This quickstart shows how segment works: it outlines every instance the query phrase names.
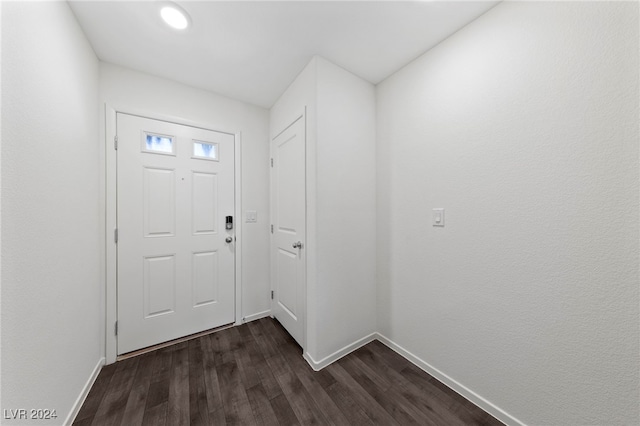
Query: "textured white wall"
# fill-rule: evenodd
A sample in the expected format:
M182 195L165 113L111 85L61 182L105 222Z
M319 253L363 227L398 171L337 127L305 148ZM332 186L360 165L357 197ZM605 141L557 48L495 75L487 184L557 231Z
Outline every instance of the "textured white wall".
M242 313L244 317L270 310L269 299L270 282L269 277L269 175L268 110L168 80L106 63L100 63L100 101L116 109L140 111L178 118L198 123L213 123L216 130L231 132L242 132L242 218L243 223L242 244ZM258 215L258 223L244 223L245 210L256 210Z
M375 89L373 85L318 56L317 61L317 130L316 165L317 276L315 304L318 342L323 342L311 356L318 361L376 331L376 219Z
M638 424L639 378L638 192L639 186L638 145L638 3L504 2L378 86L378 138L379 326L384 335L521 421L530 424ZM445 228L431 227L431 208L445 207Z
M52 421L18 421L19 424L62 424L94 369L104 354L103 298L104 288L100 274L98 145L98 61L65 2L2 2L2 267L2 409L56 409L58 418ZM11 420L3 420L3 424L12 424Z

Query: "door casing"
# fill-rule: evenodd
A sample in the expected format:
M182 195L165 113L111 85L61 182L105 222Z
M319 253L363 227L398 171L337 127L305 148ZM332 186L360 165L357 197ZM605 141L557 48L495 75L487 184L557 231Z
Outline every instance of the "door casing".
M235 287L235 325L242 324L242 220L241 175L242 177L241 160L242 133L223 129L212 123L195 122L150 111L142 110L125 106L104 104L104 155L103 170L104 182L102 187L105 202L104 219L105 227L104 231L105 313L105 356L106 364L110 364L116 361L117 355L117 338L116 334L117 308L117 246L115 242L115 230L117 226L116 214L117 192L117 160L114 142L117 130L116 123L116 116L117 112L133 115L230 134L235 136L235 186L234 190L236 218L235 222L236 242Z

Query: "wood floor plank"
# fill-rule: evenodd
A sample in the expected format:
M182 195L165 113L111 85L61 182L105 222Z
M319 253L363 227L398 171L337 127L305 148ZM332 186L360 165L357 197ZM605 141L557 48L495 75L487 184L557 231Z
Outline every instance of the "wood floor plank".
M403 395L439 423L444 423L455 425L482 424L486 422L493 425L503 424L479 408L463 398L455 392L413 364L408 362L399 372L399 377L394 376L395 372L389 372L390 377L394 378L396 386L400 388ZM364 351L369 351L368 360L373 364L385 364L389 367L389 361L398 356L388 348L383 347L378 351L372 351L367 347Z
M215 356L212 349L210 336L204 336L201 342L201 347L203 351L203 372L206 390L207 403L210 416L210 421L215 424L218 424L220 420L220 413L223 419L224 417L224 412L222 400L222 394L219 383L218 374L216 367ZM217 419L216 423L211 419Z
M233 354L230 349L230 345L227 330L221 330L221 331L214 333L210 335L211 348L213 352L216 366L218 366L230 361L233 357Z
M144 413L143 424L151 424L152 419L156 419L162 417L162 423L164 423L166 418L166 412L168 404L169 394L170 378L166 378L160 381L155 381L150 384Z
M236 362L233 360L222 365L217 368L221 387L224 389L222 397L226 420L227 424L255 424L255 420L252 409L245 391Z
M400 371L401 376L407 381L418 388L422 394L428 395L432 398L433 402L443 406L448 410L451 408L456 406L456 395L449 393L452 391L448 388L444 389L437 386L437 381L432 381L432 377L425 374L416 367L409 367Z
M151 383L168 380L170 376L172 364L173 348L168 347L166 348L162 348L156 351L156 357L154 358L153 373Z
M399 372L403 375L402 376L421 389L431 394L440 400L449 407L455 405L457 397L457 394L450 389L442 384L431 376L424 373L421 369L414 365L408 365Z
M215 355L212 347L211 338L212 335L205 335L200 339L200 343L202 352L203 362L203 367L206 371L212 368L215 368L216 364L215 359Z
M251 346L255 344L254 340L246 343L244 349L239 349L234 351L234 356L239 369L240 375L245 389L248 389L260 383L260 378L252 361L251 360Z
M268 337L278 344L284 340L279 332L279 324L276 319L272 319L268 321L259 321L258 323L262 328L266 336Z
M121 423L133 426L142 425L143 421L147 398L154 366L154 360L157 354L156 352L151 352L139 356L138 366L131 391L129 395Z
M245 342L242 338L239 332L237 327L234 327L224 330L228 338L229 342L229 349L232 351L243 350L245 346Z
M345 386L352 398L375 424L399 425L377 402L373 397L370 396L344 368L336 363L326 367L337 380Z
M361 348L350 355L353 355L348 358L353 360L362 371L379 387L385 390L390 388L392 384L388 374L385 370L376 368L370 356L371 352L366 349L368 348Z
M173 426L188 425L311 425L315 424L354 425L406 425L410 424L460 426L473 425L498 426L500 422L378 341L372 342L318 372L314 372L302 356L302 349L277 321L271 318L263 318L257 321L189 340L121 361L103 368L74 422L75 426L132 425Z
M287 362L291 370L296 371L303 369L310 369L309 365L304 359L302 355L302 351L295 341L294 340L282 342L283 341L278 342L278 351Z
M227 424L232 424L236 425L247 426L258 425L253 414L253 411L248 399L249 398L245 398L233 402L233 406L231 410L234 414L234 415L237 420L233 423L228 422L228 413L226 410L225 412L227 420Z
M202 337L188 341L189 379L189 413L191 425L207 425L210 423L209 416L209 408L208 404L205 380L202 347Z
M374 425L373 421L368 417L362 408L355 402L351 396L351 392L341 383L336 380L333 384L326 388L327 393L348 420L350 425L359 426L363 426Z
M254 338L251 332L249 326L248 328L249 323L247 323L240 327L236 327L241 339L245 342L246 342L250 341L255 339Z
M250 403L253 410L254 416L258 425L273 426L278 426L279 422L267 395L261 383L256 385L247 389L247 395Z
M281 326L274 324L273 328L278 334L274 340L278 345L278 349L283 359L288 361L289 367L306 390L308 394L312 396L314 405L318 407L320 415L324 416L327 421L332 424L343 425L349 424L347 419L336 405L334 401L328 396L324 389L316 380L316 374L301 356L301 349L293 339L280 332ZM320 374L321 377L327 377L323 374Z
M392 384L393 388L420 410L429 418L432 423L440 424L455 425L461 426L463 423L456 416L452 416L448 408L450 402L448 396L440 394L429 386L430 376L423 372L424 382L430 388L428 389L418 387L400 372L387 363L387 358L382 356L379 350L372 350L368 347L363 347L359 352L360 357L366 354L363 359L376 370L383 373L389 380ZM390 350L387 348L382 348L382 350Z
M259 345L253 336L246 327L237 327L240 329L246 331L242 335L242 339L244 340L245 344L246 351L248 352L250 358L261 357L262 359L263 354Z
M257 356L252 357L251 361L263 387L265 393L270 400L282 394L282 390L275 377L272 369L264 357L255 355Z
M94 417L92 424L102 426L119 425L121 422L134 379L139 361L137 357L122 361L116 366L116 370L113 375L109 383L109 390L102 400Z
M172 369L170 379L166 422L170 425L188 425L190 418L189 409L190 411L189 396L189 375L188 342L177 343L172 356Z
M412 366L412 363L406 359L398 355L385 345L379 341L375 340L366 346L369 346L383 357L390 367L396 371L400 371L408 366Z
M93 421L93 417L85 417L84 419L80 419L76 418L73 422L73 426L91 426L91 425Z
M87 418L90 425L103 398L109 389L109 383L116 369L116 364L114 363L103 367L95 381L84 403L75 419L74 424L86 424ZM81 423L81 421L85 421L85 423Z
M371 377L379 377L391 386L390 393L394 393L405 401L410 402L412 410L414 408L420 410L427 418L423 420L427 424L441 424L446 423L452 425L459 424L459 419L451 418L446 408L442 407L439 403L434 404L435 398L425 398L425 391L414 386L400 373L391 367L380 357L378 353L373 353L369 348L365 347L355 353L356 361L360 369L367 372L367 375ZM428 376L426 373L422 372L423 376Z
M297 348L298 358L303 353L302 349L294 339L288 334L277 320L269 318L264 321L259 321L261 327L262 327L264 336L270 340L276 351L278 351L284 346L291 346Z
M348 424L347 420L339 409L328 395L323 387L316 379L325 375L313 371L305 360L301 356L299 346L293 341L280 341L278 349L282 356L282 359L288 361L289 368L296 376L308 393L313 396L314 401L326 419L333 424Z
M359 367L357 358L353 357L345 357L340 364L368 394L400 424L403 425L421 424L428 425L433 423L409 402L395 391L389 387L380 387Z
M152 376L150 381L143 420L143 425L165 424L166 420L171 372L173 348L163 348L156 351L156 355L153 362L152 371Z
M284 357L278 352L272 356L266 359L268 365L271 369L274 377L278 378L277 377L288 373L292 373L290 366Z
M340 409L330 397L322 386L314 379L314 374L310 368L307 366L301 369L296 369L296 375L309 394L312 395L315 402L324 416L331 424L338 425L349 425L350 423Z
M227 425L225 414L225 413L222 407L220 407L220 408L209 413L210 424L212 425L219 426L223 426Z
M167 425L166 421L167 417L168 401L164 401L145 410L143 421L143 426L163 426Z
M465 424L485 424L500 425L500 422L469 401L463 398L456 392L433 377L425 373L419 368L413 364L404 368L402 372L415 383L423 383L422 389L426 391L433 389L433 395L437 392L448 401L447 408L449 412L455 412L460 420Z
M280 425L294 426L301 425L289 402L285 395L281 393L281 394L270 400L271 405Z
M323 414L309 395L296 375L292 372L288 372L284 374L276 376L276 379L279 383L296 416L302 425L320 425L328 423Z
M261 320L253 322L246 324L250 331L253 337L260 347L264 358L267 358L277 353L277 346L273 343L272 339L267 338L267 337L264 333L262 323L269 320L265 318L265 321Z
M320 384L325 390L337 382L336 381L335 377L330 374L326 369L323 369L319 371L314 371L313 376L314 374L314 380Z

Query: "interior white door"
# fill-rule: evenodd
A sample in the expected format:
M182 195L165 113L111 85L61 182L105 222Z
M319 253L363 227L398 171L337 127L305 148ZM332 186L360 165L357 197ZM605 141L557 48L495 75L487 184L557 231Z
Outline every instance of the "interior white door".
M117 113L117 221L118 225L117 258L117 313L118 317L117 352L121 354L234 322L235 314L235 257L234 229L226 229L227 216L234 219L234 135L130 115Z
M299 344L304 348L305 299L306 269L305 243L306 239L306 198L305 137L305 120L302 116L272 140L271 149L273 164L271 171L272 193L272 222L273 226L272 247L272 314Z

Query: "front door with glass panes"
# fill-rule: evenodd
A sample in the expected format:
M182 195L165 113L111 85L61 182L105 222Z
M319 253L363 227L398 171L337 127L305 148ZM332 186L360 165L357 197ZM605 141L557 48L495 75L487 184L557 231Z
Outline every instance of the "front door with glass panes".
M234 322L235 316L234 135L125 114L117 113L118 148L117 153L117 312L118 318L117 353L122 354Z

